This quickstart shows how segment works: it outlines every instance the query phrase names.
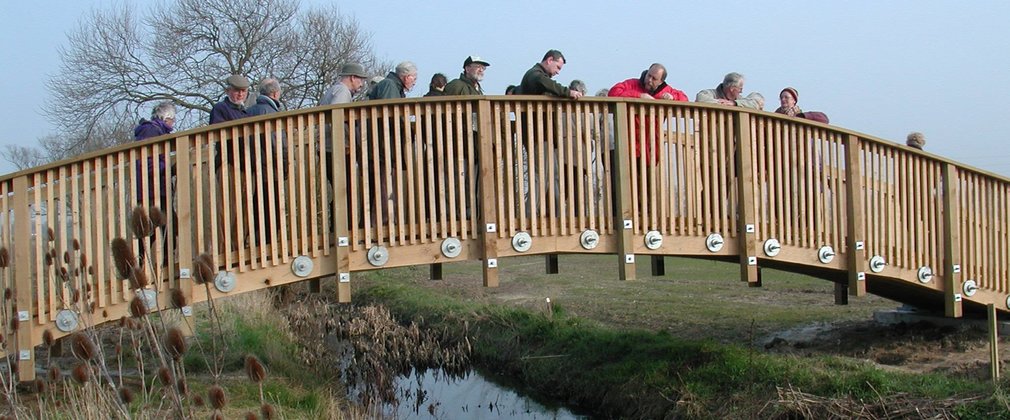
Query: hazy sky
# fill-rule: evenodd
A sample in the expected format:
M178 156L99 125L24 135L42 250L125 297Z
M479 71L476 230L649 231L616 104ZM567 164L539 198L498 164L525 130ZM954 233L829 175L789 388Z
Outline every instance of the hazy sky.
M513 83L550 48L561 49L569 60L557 80L567 84L573 78L585 80L591 93L638 74L652 62L662 62L671 70L667 82L693 99L698 90L715 87L726 72L737 71L747 75L746 92L759 91L767 98L766 110L775 110L779 91L787 85L797 88L802 109L827 112L833 124L901 143L909 131L925 132L928 151L996 173L1010 175L1010 108L1002 102L1010 100L1010 2L991 0L967 1L848 1L842 2L730 1L714 2L682 1L451 1L333 2L303 0L303 7L337 4L370 32L378 55L391 61L413 60L420 69L419 83L408 96L422 96L432 73L443 72L451 79L457 77L467 54L478 54L491 63L485 75L484 90L497 95ZM44 83L59 67L58 48L65 43L66 36L90 10L116 4L108 0L2 0L0 11L6 22L0 26L0 88L5 93L0 110L3 120L0 144L35 144L37 138L53 131L40 110L48 94ZM11 172L14 167L0 161L0 174ZM143 11L148 1L132 1Z

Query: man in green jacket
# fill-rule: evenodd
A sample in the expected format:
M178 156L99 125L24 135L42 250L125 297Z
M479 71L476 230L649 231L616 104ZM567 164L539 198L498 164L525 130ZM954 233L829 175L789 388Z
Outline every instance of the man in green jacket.
M531 69L527 71L523 77L520 85L518 94L525 95L538 95L543 94L565 98L577 99L583 96L581 92L571 90L563 85L551 79L559 73L566 62L565 58L561 52L557 50L549 50L544 56L541 62L534 65Z
M491 65L479 57L471 55L466 58L463 65L464 70L460 77L449 82L444 89L444 95L485 95L480 84L484 76L485 69Z

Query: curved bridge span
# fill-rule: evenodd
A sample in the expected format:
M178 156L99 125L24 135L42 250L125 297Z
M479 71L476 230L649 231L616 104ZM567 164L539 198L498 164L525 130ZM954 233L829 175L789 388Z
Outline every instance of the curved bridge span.
M682 255L738 261L741 281L760 286L759 267L772 266L834 280L842 296L873 293L920 306L942 306L950 317L961 317L965 303L1008 309L1010 258L1010 180L935 156L849 130L765 112L701 104L594 98L566 102L537 97L509 96L374 101L293 111L179 132L0 177L0 242L11 254L0 275L9 295L5 312L17 317L16 344L23 380L34 378L33 351L47 329L58 338L82 326L120 319L138 292L156 309L170 307L168 290L177 289L191 302L207 300L207 294L191 280L196 255L209 254L218 272L210 295L218 297L335 275L339 301L349 301L355 272L385 267L482 260L484 285L498 286L498 268L518 254L605 253L621 279L634 279L636 266L649 256ZM128 239L135 254L146 254L152 284L141 292L117 275L110 244L117 237ZM142 246L130 230L134 206L164 207L168 224Z

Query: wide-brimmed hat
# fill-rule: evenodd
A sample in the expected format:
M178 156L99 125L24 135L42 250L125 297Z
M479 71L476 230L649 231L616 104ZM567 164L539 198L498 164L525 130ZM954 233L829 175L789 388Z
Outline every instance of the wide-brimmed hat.
M225 82L228 87L239 89L247 89L250 87L250 83L248 79L241 75L236 74L228 76L225 80Z
M491 66L490 65L487 61L484 60L480 57L475 55L471 55L466 58L463 65L465 67L473 63L476 63L481 64L487 67Z
M342 65L340 71L339 76L356 76L362 78L367 78L368 76L365 71L364 67L360 64L356 63L347 63Z

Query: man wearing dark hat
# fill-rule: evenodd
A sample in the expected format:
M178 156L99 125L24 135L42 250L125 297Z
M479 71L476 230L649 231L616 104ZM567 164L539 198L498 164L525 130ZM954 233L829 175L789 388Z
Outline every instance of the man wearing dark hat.
M485 95L480 84L484 76L485 69L491 65L478 56L472 55L466 58L463 64L463 73L461 73L459 78L452 80L445 88L445 95Z
M339 75L339 80L326 91L319 105L329 105L347 103L352 102L354 95L360 92L368 77L363 66L357 63L346 63L341 67Z
M225 87L226 98L223 99L213 107L210 116L210 124L214 124L239 119L248 116L246 109L245 102L248 96L248 89L250 84L247 78L241 75L230 75L225 80L226 89Z

